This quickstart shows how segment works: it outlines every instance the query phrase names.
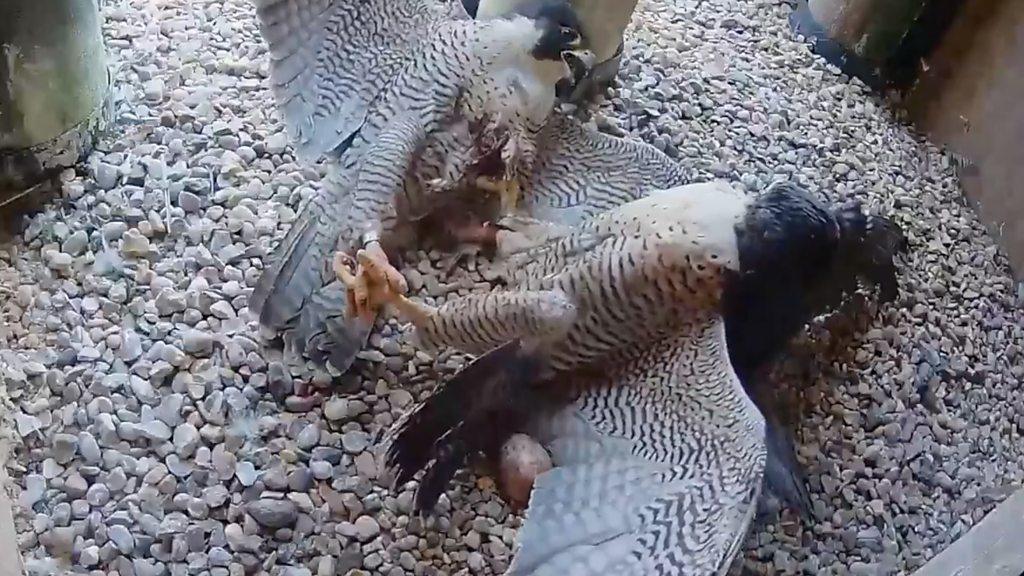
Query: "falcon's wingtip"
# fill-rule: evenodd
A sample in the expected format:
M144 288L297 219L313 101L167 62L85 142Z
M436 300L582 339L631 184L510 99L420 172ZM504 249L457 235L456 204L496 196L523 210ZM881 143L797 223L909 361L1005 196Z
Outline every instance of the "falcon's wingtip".
M480 451L496 454L507 438L520 428L526 415L542 408L530 385L540 378L541 368L534 356L524 351L518 340L513 340L486 353L467 365L397 423L389 434L385 456L386 466L395 472L396 486L409 482L421 469L425 472L416 496L417 511L428 511L432 509L454 475L470 454Z

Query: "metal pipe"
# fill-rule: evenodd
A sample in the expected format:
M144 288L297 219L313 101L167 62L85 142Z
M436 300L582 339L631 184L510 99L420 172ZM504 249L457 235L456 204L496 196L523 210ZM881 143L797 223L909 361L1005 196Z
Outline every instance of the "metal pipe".
M109 118L110 80L97 0L4 0L0 20L0 195L5 190L20 190L31 186L53 170L73 165L92 148L93 135Z
M891 88L904 89L913 83L918 73L921 59L926 58L939 42L962 4L959 0L801 0L790 20L797 32L813 40L815 51L850 75L857 77L876 89Z

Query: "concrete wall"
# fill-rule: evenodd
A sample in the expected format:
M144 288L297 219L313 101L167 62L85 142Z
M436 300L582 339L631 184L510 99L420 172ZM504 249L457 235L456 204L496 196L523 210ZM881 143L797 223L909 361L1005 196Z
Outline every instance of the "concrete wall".
M965 192L1010 257L1017 278L1024 278L1024 0L969 0L965 5L944 41L927 61L928 69L908 97L907 104L914 122L936 142L943 143L976 163L976 172L963 176Z

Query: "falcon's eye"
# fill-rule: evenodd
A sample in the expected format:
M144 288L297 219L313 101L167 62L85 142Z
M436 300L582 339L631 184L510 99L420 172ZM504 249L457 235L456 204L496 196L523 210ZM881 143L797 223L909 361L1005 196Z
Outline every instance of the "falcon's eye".
M574 37L578 34L572 27L562 26L560 31L563 36L568 37Z

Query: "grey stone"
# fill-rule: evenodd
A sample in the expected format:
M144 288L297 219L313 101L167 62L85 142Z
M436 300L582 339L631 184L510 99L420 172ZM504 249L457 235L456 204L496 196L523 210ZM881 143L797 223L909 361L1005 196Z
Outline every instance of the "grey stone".
M367 542L377 537L381 531L381 527L373 517L364 515L356 519L354 523L356 537L362 542Z
M141 425L142 431L145 437L152 441L166 441L172 438L173 432L171 428L165 423L159 420L154 420Z
M96 184L101 188L105 190L110 190L117 185L119 178L119 172L118 168L105 162L98 162L95 168L95 172Z
M85 496L88 489L88 484L82 476L76 472L71 474L65 481L64 486L65 493L71 498L81 498Z
M86 499L90 505L98 507L105 505L110 499L110 490L103 484L97 483L90 486L86 494Z
M189 191L181 191L178 196L178 206L187 213L192 214L199 213L202 208L202 203L199 196Z
M250 461L240 461L236 464L235 471L235 475L243 486L252 486L256 481L258 477L255 467Z
M135 546L135 541L134 537L130 532L127 527L119 525L113 525L108 528L107 535L121 553L126 555L131 554Z
M333 467L329 462L322 460L312 460L309 465L309 469L313 477L319 480L324 480L330 478L333 473Z
M188 458L194 453L200 442L200 435L198 430L191 424L187 422L176 426L173 432L173 444L178 455L184 458Z
M246 508L247 513L262 526L275 529L293 526L298 518L298 510L294 503L287 500L277 500L265 498L261 498L249 504Z
M346 452L352 454L356 454L365 450L369 445L370 438L368 434L362 431L354 430L345 433L342 437L342 444Z
M93 435L86 431L79 432L78 440L79 448L79 452L85 463L92 464L99 463L102 457L102 453L98 443Z
M208 356L212 353L214 340L212 335L206 332L198 330L187 330L182 337L182 343L183 349L186 353L198 356Z
M226 526L224 531L227 543L233 552L249 552L258 550L261 542L259 537L254 535L246 535L241 526L233 523Z
M151 244L149 239L141 234L137 229L133 228L127 231L121 238L121 252L126 256L134 258L142 258L147 257L151 249Z
M150 382L139 377L135 376L131 376L129 380L131 390L137 399L144 404L155 405L159 402L159 396Z
M309 450L318 444L320 435L319 429L316 424L309 424L302 429L297 438L296 442L299 448L305 450Z
M269 137L266 142L266 149L269 154L279 154L283 153L287 144L287 137L285 133L281 132L277 132Z
M42 475L36 474L28 474L25 480L25 488L20 497L20 501L23 507L30 509L34 504L42 499L45 494L47 484L46 480Z
M100 561L100 550L98 546L93 545L85 548L80 553L78 561L84 567L89 568L97 566Z
M83 254L88 247L89 239L87 233L83 230L79 230L72 233L64 242L61 247L62 251L73 256L79 256Z
M54 434L51 446L51 454L58 464L68 464L73 460L77 452L79 440L77 436L64 433Z

